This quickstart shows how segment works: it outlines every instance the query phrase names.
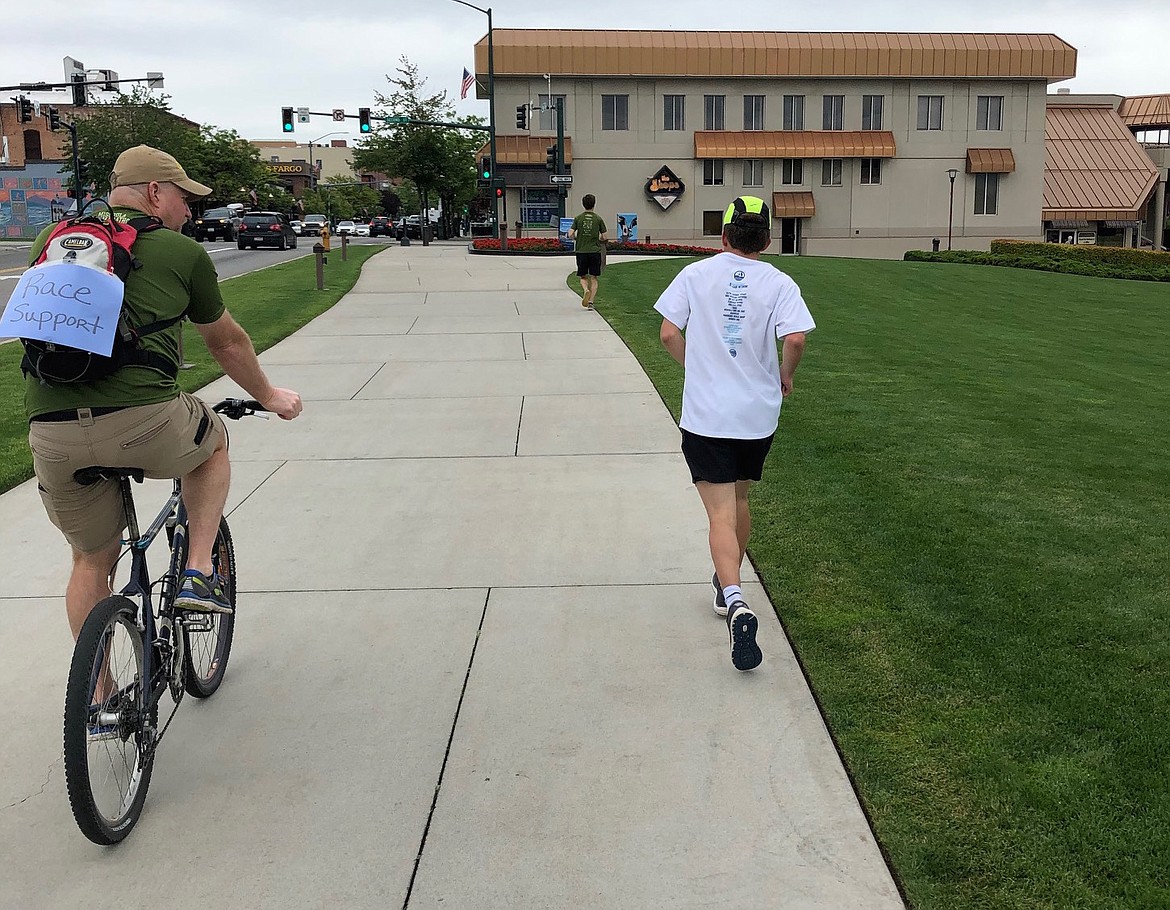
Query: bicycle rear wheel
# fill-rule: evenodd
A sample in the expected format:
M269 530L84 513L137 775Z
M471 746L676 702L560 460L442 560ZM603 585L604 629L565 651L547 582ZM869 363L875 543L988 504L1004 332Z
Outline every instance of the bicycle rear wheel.
M221 518L212 556L216 572L221 578L233 609L232 614L215 614L189 615L181 621L185 639L184 658L184 685L186 692L197 698L209 698L219 687L225 674L233 639L236 602L236 572L233 543L226 519Z
M116 595L104 599L94 607L78 635L69 672L64 713L64 765L68 795L77 825L87 838L100 845L113 845L127 836L140 816L153 768L153 745L148 739L147 727L155 728L158 708L143 710L149 694L145 677L143 640L136 621L137 606L128 598Z

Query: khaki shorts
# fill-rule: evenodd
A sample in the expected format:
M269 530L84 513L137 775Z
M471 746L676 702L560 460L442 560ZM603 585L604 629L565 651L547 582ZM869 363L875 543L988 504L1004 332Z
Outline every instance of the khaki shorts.
M108 414L65 421L31 421L29 427L29 440L40 493L50 520L58 527L75 550L88 553L103 549L118 540L126 524L118 483L104 479L86 487L79 484L73 478L74 471L91 466L141 468L147 477L165 479L181 477L203 464L227 439L222 419L200 400L184 392L165 403L130 407Z

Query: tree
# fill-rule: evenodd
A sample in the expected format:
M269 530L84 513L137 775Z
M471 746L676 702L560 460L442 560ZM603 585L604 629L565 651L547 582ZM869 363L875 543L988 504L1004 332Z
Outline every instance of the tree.
M129 94L119 93L113 100L92 105L78 119L77 128L80 157L88 163L89 174L95 178L95 189L100 196L110 191L109 176L119 154L127 148L143 144L165 151L177 159L191 178L213 188L207 203L244 201L253 188L260 195L277 195L272 176L261 160L259 150L232 130L222 130L210 125L198 125L171 113L167 94L156 95L137 85ZM71 159L62 170L72 174Z
M380 123L355 151L353 164L364 172L379 172L404 177L412 183L422 197L418 211L441 199L445 213L458 210L475 196L474 152L483 144L484 132L415 124L389 125ZM445 91L430 95L424 95L426 79L419 76L418 68L403 55L397 68L398 78L387 77L387 81L396 88L388 95L375 92L376 118L391 116L430 121L452 121L455 116L454 108ZM465 122L482 125L482 119L475 118Z

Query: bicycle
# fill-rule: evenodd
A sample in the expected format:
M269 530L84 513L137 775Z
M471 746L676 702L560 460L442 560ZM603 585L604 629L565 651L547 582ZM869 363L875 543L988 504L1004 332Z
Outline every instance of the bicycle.
M70 666L64 710L64 766L68 796L78 828L91 842L107 846L120 842L131 832L141 813L152 774L156 751L185 694L201 699L213 696L224 678L233 640L236 597L236 566L232 539L226 519L222 518L213 549L213 562L234 610L228 614L190 613L173 608L187 560L187 514L182 502L180 479L175 479L170 497L146 530L139 533L130 481L143 482L143 469L94 467L79 469L73 476L84 485L111 478L119 483L127 522L127 536L117 562L130 553L129 580L121 591L96 603L79 632ZM167 572L151 583L146 562L146 549L165 528L171 555ZM268 419L263 407L254 400L224 399L212 409L233 420L252 415ZM158 729L159 702L168 690L175 704L162 730ZM158 588L157 605L152 593Z

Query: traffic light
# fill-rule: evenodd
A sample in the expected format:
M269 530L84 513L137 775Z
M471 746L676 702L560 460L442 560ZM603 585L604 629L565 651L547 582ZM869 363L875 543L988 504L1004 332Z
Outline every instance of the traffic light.
M370 108L358 108L359 130L362 133L367 133L371 132L370 113Z
M46 110L46 114L48 121L48 126L51 131L55 131L61 128L61 120L59 112L56 107L48 107Z
M79 187L84 187L88 185L90 181L89 168L89 163L84 159L78 159L77 163L78 167L76 178L76 185Z
M85 82L87 77L82 73L74 73L72 76L72 89L73 105L76 107L81 107L86 105L88 100Z
M490 181L492 176L492 159L488 156L483 156L480 161L480 179L487 181Z
M528 130L528 109L527 105L520 105L516 107L516 125L518 129L524 130Z
M557 145L554 144L546 148L546 169L553 171L557 170L558 157L557 152Z
M33 117L33 105L31 100L24 96L18 96L17 102L20 123L32 122Z
M497 186L495 192L496 198L499 199L504 197L505 189L501 186Z
M293 107L282 107L282 124L283 132L289 133L294 131Z

